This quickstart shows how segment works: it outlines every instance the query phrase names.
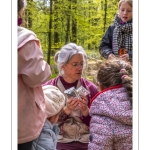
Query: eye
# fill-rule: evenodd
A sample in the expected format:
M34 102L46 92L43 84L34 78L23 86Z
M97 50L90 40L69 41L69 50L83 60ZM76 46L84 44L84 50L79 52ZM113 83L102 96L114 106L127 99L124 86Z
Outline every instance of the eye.
M127 10L127 12L131 12L131 10Z
M83 63L79 64L83 67L84 64Z
M76 67L77 65L77 63L72 63L72 66Z

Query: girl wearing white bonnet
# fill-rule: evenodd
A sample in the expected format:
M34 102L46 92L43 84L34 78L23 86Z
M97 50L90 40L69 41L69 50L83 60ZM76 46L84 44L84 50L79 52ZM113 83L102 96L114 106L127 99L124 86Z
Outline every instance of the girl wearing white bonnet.
M32 150L44 150L42 149L49 150L56 150L57 138L59 132L58 125L54 123L57 123L60 113L65 104L65 97L57 87L50 85L46 85L48 86L44 86L43 89L45 100L45 109L47 116L47 118L44 125L39 137L33 141Z

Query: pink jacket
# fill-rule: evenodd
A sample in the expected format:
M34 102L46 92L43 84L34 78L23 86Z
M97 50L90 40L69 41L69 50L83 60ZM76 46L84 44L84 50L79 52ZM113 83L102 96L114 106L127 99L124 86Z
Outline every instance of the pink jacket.
M39 135L41 131L44 124L46 117L45 110L45 102L43 93L41 85L46 82L49 78L51 74L50 66L44 61L42 51L40 47L40 43L35 34L31 31L22 27L18 27L18 144L24 143L36 139Z
M91 140L88 146L88 150L132 150L132 106L127 94L126 89L121 85L117 85L119 86L113 86L102 91L98 94L92 99L92 104L89 112L92 118L91 117L90 128L90 138Z

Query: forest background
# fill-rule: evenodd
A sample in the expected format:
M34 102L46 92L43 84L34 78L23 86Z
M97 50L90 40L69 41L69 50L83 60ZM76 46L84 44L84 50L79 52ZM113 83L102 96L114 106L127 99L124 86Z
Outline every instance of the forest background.
M85 50L88 56L89 60L89 66L83 76L94 82L94 75L97 69L98 65L103 59L100 55L99 50L99 45L102 38L105 32L109 25L113 23L114 17L117 12L118 8L118 0L27 0L27 6L26 10L24 14L24 21L23 26L35 32L37 36L40 40L45 60L50 64L52 72L51 78L54 78L58 73L57 67L54 61L54 56L57 51L65 44L69 42L74 42L82 46ZM90 64L91 61L91 66Z

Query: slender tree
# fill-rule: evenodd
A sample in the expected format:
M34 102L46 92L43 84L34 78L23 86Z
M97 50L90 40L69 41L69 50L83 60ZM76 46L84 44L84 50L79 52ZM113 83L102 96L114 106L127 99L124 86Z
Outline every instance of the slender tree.
M51 30L52 32L52 8L53 0L50 0L50 4L49 17L50 17L49 22L49 26L48 39L48 49L47 62L48 63L50 64L51 48L52 46L51 34L52 36Z
M70 23L71 9L71 2L72 1L68 0L68 8L66 16L67 18L66 17L67 22L66 20L66 26L67 24L66 30L65 43L68 43L70 40L69 36L70 38Z
M74 14L76 14L77 0L72 0L72 8L71 6L72 10L72 32L71 41L77 43L77 22L76 15Z
M54 44L56 47L59 41L59 36L58 27L58 23L59 17L58 19L59 13L58 9L59 11L59 0L55 0L53 5L54 9L53 11L54 17L54 22L53 20L54 24Z
M104 7L104 33L106 29L107 14L107 0L105 0Z

